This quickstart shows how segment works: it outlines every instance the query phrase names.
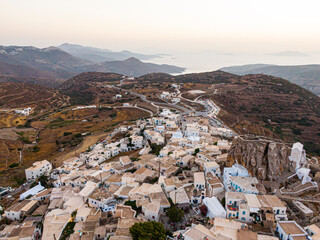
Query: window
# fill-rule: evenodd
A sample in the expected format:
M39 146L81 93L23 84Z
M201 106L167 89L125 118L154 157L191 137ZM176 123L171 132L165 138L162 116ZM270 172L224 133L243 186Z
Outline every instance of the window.
M245 215L246 212L244 210L242 214Z
M243 217L240 219L244 221L247 219Z

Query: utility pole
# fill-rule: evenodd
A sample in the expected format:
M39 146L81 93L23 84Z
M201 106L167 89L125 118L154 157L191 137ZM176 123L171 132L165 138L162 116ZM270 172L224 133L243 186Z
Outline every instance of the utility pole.
M177 188L175 191L175 205L177 205L177 201L176 197L177 193Z
M160 177L160 159L158 157L158 165L159 163L158 168L158 180Z
M101 183L100 187L102 187L103 186L101 173L100 171L100 185Z
M20 157L19 162L21 166L22 163L22 150L18 151L20 152Z

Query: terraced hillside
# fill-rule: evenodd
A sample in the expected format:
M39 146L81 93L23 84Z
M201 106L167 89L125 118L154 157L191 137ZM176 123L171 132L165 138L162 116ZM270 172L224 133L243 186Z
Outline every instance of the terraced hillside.
M58 90L37 85L32 84L22 83L5 82L0 84L0 104L1 108L8 108L10 109L15 108L30 107L34 107L38 109L44 109L53 107L58 108L68 104L69 102L69 98L58 91Z
M88 73L83 73L76 76L68 80L62 84L59 88L62 92L71 97L71 104L87 104L108 102L116 93L111 89L104 87L109 84L115 84L119 83L123 79L123 75L112 73L90 72L86 72Z

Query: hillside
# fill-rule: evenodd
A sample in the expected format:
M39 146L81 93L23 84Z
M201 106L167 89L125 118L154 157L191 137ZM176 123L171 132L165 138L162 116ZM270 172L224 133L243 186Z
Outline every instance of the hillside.
M68 78L76 74L75 73L74 68L81 65L89 64L90 62L75 57L57 48L52 47L41 49L33 47L7 46L0 46L0 62L3 62L16 65L21 65L31 67L43 71L50 72L51 76L57 78Z
M114 73L93 72L85 72L73 77L66 81L60 86L59 85L59 89L65 90L80 91L85 90L91 83L100 82L109 82L120 81L123 77L123 75Z
M201 85L202 89L207 91L204 97L213 99L222 108L219 117L238 132L244 134L252 133L266 136L280 138L287 142L302 141L309 152L320 155L320 98L303 88L286 80L270 76L260 74L240 76L235 75L221 71L202 73L174 76L150 74L143 76L136 81L145 82L174 82L183 83L183 90L188 83L188 90L192 89L198 89Z
M173 76L169 74L159 73L153 73L144 75L138 78L137 80L141 82L153 82L151 83L158 82L170 82L172 81L180 83L199 83L203 84L222 83L229 83L234 80L231 80L240 76L217 70L219 71L217 71L200 73L180 74L182 75Z
M68 97L63 95L58 90L37 85L32 84L22 83L5 82L0 84L0 104L1 108L6 109L12 109L17 108L30 107L35 108L39 110L45 110L48 108L58 108L68 104Z
M56 87L60 85L64 80L65 79L56 78L55 74L53 72L47 71L43 71L39 69L32 67L23 65L19 65L11 64L3 62L0 62L0 82L21 82L35 84L42 86L52 87Z
M110 72L134 76L140 76L151 72L180 73L186 69L170 65L161 65L149 63L145 63L131 56L141 57L142 59L151 58L143 57L145 55L134 54L127 51L121 52L124 59L126 60L107 61L96 63L76 57L60 49L61 48L52 47L41 49L33 47L7 46L0 46L0 82L10 81L11 82L23 82L37 84L48 87L56 87L68 79L81 73L86 72ZM82 52L81 47L79 54ZM109 58L107 59L111 60L114 58Z
M135 77L143 75L147 73L159 72L166 73L182 73L185 69L183 68L165 64L161 65L150 63L145 63L136 58L130 57L132 58L127 59L123 61L109 61L92 65L82 66L80 71L91 72L110 72L117 73L130 76L135 76Z
M316 94L316 95L320 95L320 65L305 65L287 66L283 66L260 64L251 64L253 65L234 66L222 68L221 70L231 73L240 75L253 74L260 74L260 73L286 79Z
M149 60L153 58L158 58L162 56L158 55L148 55L131 52L126 50L119 52L114 52L108 49L103 49L72 44L65 43L57 47L68 53L74 56L94 62L99 63L99 62L112 61L121 61L132 57L137 58L141 60Z
M100 100L102 103L101 99L106 100L111 98L110 90L105 88L105 85L111 84L118 83L123 79L123 75L112 73L90 72L85 72L87 73L82 73L68 80L58 87L61 91L70 97L71 104L90 104L94 103L96 99L100 96Z

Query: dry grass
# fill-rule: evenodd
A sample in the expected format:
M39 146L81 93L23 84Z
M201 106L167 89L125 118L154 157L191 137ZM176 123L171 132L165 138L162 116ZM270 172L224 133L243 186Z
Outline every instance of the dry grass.
M152 103L146 102L139 102L137 105L140 107L144 108L153 112L153 113L157 113L157 108L154 106L150 104Z
M10 130L10 134L15 134L11 136L11 140L0 139L0 170L3 170L0 174L0 186L15 185L16 181L14 178L24 177L24 169L31 166L33 162L45 159L52 161L57 167L65 160L87 150L88 147L95 144L99 139L103 138L119 124L129 121L148 116L147 112L133 108L122 109L119 111L107 108L105 109L86 109L73 111L66 109L62 111L44 115L31 123L32 128L22 129L17 128L16 131L25 131L24 136L28 137L30 141L34 141L36 132L39 136L36 151L34 149L35 146L23 143L20 138L16 139L15 128ZM61 147L61 142L66 140L73 141L71 138L79 133L91 133L93 134L85 138L81 143L72 147ZM11 164L19 161L19 153L18 148L23 148L23 160L22 165L13 169L6 168ZM65 132L72 134L66 137ZM70 146L69 142L66 146ZM112 116L114 113L116 116Z
M62 164L63 162L64 161L79 154L80 153L85 151L89 148L87 147L94 145L97 141L106 137L107 135L106 133L102 133L100 134L88 136L84 139L80 146L79 146L75 149L62 154L59 156L53 158L52 161L56 166L58 166Z
M0 114L0 128L16 127L16 126L20 125L24 125L26 122L26 117L21 116L9 113L7 114Z

